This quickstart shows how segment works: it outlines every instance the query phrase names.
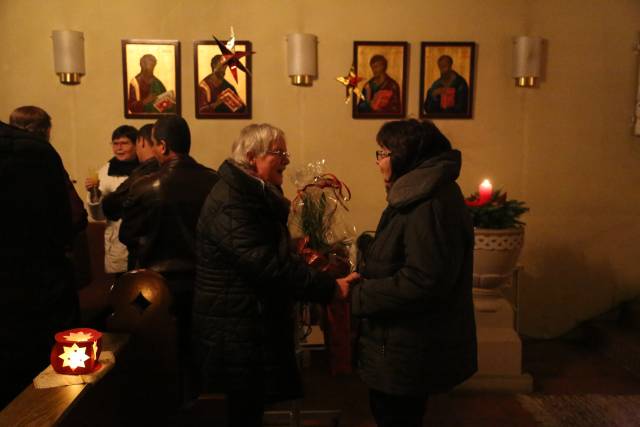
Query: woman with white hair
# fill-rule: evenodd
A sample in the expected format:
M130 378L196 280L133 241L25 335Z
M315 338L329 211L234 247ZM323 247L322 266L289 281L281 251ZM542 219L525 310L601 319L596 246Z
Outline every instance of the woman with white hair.
M292 253L287 225L289 205L281 189L284 171L290 162L283 131L268 124L254 124L244 128L232 147L232 157L224 161L218 170L220 178L206 200L200 215L197 233L197 273L193 306L192 329L195 361L201 393L223 392L227 397L230 425L246 427L261 426L265 403L298 398L301 394L301 385L295 357L293 304L296 299L328 304L333 298L347 298L350 282L359 278L356 273L336 281L325 273L315 271Z

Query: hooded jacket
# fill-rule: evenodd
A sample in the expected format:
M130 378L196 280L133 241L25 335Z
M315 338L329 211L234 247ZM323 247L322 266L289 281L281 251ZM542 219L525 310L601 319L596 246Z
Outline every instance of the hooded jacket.
M474 312L472 298L472 278L474 237L472 223L456 180L460 172L461 156L459 151L451 150L425 161L395 181L388 193L388 205L381 217L374 240L367 249L359 269L364 279L352 292L352 313L361 319L358 346L358 364L361 377L370 388L394 395L424 396L430 393L445 391L469 378L477 369L477 355Z

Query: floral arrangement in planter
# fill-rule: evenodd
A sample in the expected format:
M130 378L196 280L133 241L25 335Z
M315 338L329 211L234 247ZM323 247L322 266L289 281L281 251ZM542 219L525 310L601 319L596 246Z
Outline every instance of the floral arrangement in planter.
M474 193L465 200L473 220L474 227L485 229L498 229L517 228L522 227L525 223L519 220L520 216L529 211L529 209L524 202L512 199L508 201L506 192L499 190L493 190L489 181L485 180L480 186L479 191Z
M497 311L500 294L497 289L507 283L516 268L520 253L524 243L524 223L519 218L530 209L523 202L516 200L508 200L506 194L500 190L494 191L490 182L486 180L479 186L479 191L473 194L465 200L473 220L475 239L473 278L475 302L476 309L480 311Z

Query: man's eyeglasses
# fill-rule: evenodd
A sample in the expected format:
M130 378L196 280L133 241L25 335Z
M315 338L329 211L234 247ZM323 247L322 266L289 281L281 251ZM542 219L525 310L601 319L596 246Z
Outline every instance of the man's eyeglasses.
M376 153L376 160L379 161L390 156L391 154L391 152L389 152L381 150L377 150Z
M276 155L284 159L289 159L290 155L287 151L275 150L270 150L266 153L269 154Z
M131 142L116 141L113 141L109 144L116 147L129 146L134 144Z

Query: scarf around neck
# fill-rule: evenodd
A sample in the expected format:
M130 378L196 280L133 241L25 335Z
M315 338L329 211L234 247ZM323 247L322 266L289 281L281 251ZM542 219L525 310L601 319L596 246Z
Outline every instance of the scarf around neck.
M129 176L133 170L140 164L137 158L133 160L123 161L116 159L118 158L113 157L113 158L109 160L108 176Z

